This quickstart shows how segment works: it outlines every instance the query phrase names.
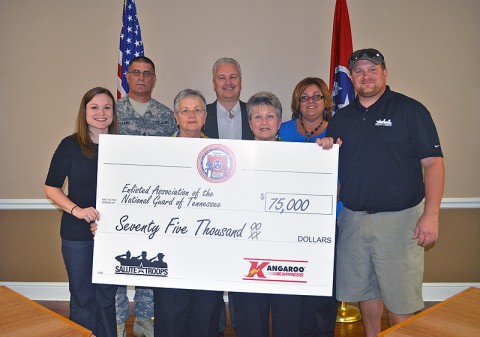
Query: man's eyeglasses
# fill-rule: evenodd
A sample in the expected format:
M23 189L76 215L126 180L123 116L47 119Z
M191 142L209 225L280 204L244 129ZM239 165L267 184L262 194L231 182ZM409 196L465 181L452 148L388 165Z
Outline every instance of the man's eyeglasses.
M310 101L310 99L314 101L319 101L325 98L324 97L324 96L318 93L315 93L310 96L306 95L301 95L299 99L300 99L301 102L306 102Z
M127 72L131 74L135 77L139 77L141 73L146 78L148 78L152 76L155 76L155 74L149 71L143 71L143 72L139 70L134 70Z
M196 108L192 110L186 109L182 109L184 110L179 111L179 114L183 116L187 116L191 114L192 112L196 115L200 115L204 113L205 111L205 110L198 108Z

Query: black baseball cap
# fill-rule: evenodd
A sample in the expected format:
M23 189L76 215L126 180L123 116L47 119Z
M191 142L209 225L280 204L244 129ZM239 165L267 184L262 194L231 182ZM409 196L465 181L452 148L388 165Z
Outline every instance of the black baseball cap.
M367 60L375 64L383 64L384 68L386 66L385 62L384 57L381 52L375 49L371 48L366 48L368 49L361 49L356 51L351 54L349 61L349 70L353 70L352 69L356 62L360 60Z

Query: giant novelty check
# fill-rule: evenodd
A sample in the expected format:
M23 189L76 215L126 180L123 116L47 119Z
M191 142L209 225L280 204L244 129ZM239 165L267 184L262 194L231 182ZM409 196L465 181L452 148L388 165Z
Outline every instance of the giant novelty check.
M97 208L101 215L95 239L93 281L99 283L192 289L312 295L331 295L332 291L337 183L338 145L327 151L315 144L275 142L108 135L100 135L98 170Z

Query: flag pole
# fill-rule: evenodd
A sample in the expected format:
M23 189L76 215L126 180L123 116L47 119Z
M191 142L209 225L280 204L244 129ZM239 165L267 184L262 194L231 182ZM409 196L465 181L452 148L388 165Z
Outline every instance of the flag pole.
M339 109L349 104L354 98L354 88L349 76L348 64L348 60L353 50L351 31L348 9L346 0L336 0L333 28L332 39L330 74L330 88L335 106L335 112ZM359 309L342 301L339 304L337 315L336 322L341 323L349 323L361 320L361 314Z

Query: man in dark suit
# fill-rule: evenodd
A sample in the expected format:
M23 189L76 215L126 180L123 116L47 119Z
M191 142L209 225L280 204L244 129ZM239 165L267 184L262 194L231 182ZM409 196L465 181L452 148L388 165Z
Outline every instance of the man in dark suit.
M246 104L240 100L241 84L241 69L239 64L234 58L221 58L215 62L213 69L213 84L217 99L215 102L207 105L207 115L204 132L209 138L224 139L238 139L253 140L254 136L249 126L246 108Z
M241 69L239 64L234 58L220 58L215 63L213 67L213 85L217 100L207 105L207 116L204 128L204 134L210 138L221 139L236 139L253 140L254 136L250 128L248 121L248 116L246 108L246 103L240 101L241 83ZM226 310L225 305L222 305L219 332L219 336L223 336L226 323ZM235 330L235 323L233 305L231 296L229 294L229 302L231 326Z

